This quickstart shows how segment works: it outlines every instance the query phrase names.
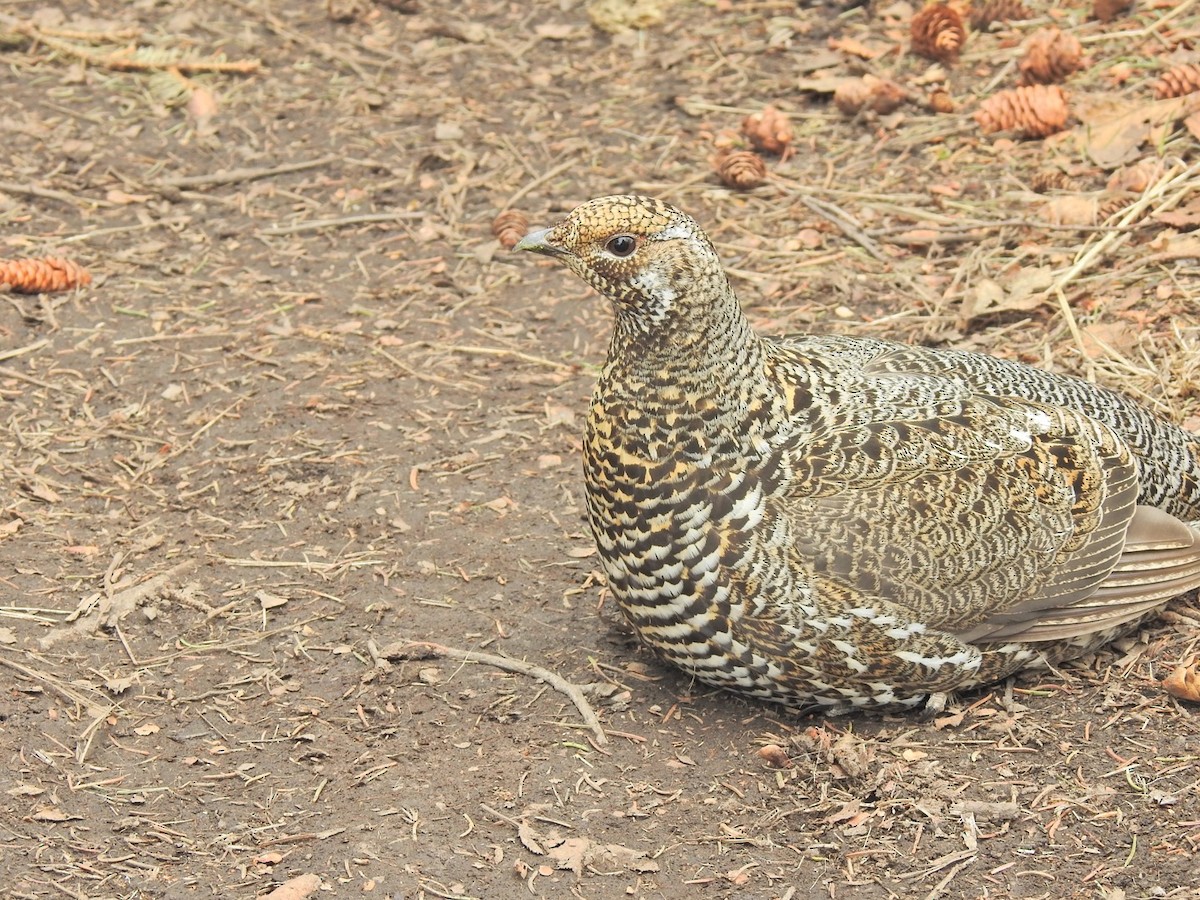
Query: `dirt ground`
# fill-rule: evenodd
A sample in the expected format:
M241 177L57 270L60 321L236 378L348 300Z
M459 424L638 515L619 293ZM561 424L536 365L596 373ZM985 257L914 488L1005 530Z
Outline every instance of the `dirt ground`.
M582 513L580 426L611 323L606 305L552 263L507 254L490 234L493 216L511 205L540 226L589 196L637 190L688 208L713 235L755 324L768 332L829 329L984 349L1121 386L1194 428L1200 421L1200 331L1196 254L1179 250L1195 223L1195 177L1173 178L1195 155L1195 138L1172 122L1138 150L1173 167L1149 180L1174 200L1146 202L1116 230L1039 220L1029 178L1047 167L1098 190L1117 165L1097 165L1071 143L982 135L970 114L980 97L1011 84L1021 39L1049 19L971 39L960 65L940 71L907 53L906 6L862 10L779 2L685 3L645 30L613 36L593 26L582 2L340 2L341 21L315 1L5 2L0 231L6 257L61 253L89 266L95 281L75 293L0 296L0 893L15 898L257 897L306 874L320 896L414 898L1167 898L1200 896L1200 717L1158 682L1194 654L1199 632L1194 599L1099 656L953 702L944 717L805 719L695 686L642 650L606 595ZM1142 3L1130 18L1101 26L1082 4L1054 4L1090 54L1076 95L1133 99L1200 37L1193 4ZM770 160L771 180L748 193L723 188L710 169L715 139L769 102L793 116L794 154ZM843 116L809 80L866 73L902 79L919 95L941 76L958 111L938 114L916 101L889 115ZM584 687L608 737L606 744L555 684L428 646L513 658ZM1064 294L1022 292L1011 278L1034 268ZM218 51L248 72L203 71Z

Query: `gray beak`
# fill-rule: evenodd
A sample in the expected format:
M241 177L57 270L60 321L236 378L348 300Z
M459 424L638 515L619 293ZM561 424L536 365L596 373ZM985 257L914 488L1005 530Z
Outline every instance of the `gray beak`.
M528 251L552 257L561 257L565 250L549 242L548 235L552 229L548 228L529 233L513 247L513 251Z

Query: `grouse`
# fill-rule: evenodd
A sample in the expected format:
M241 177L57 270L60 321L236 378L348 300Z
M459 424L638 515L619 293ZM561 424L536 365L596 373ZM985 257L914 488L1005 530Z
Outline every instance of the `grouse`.
M613 303L616 325L587 420L584 456L587 513L612 594L641 638L662 657L705 683L800 709L903 708L1094 650L1174 598L1200 585L1200 439L1102 386L985 355L849 336L806 335L770 340L751 329L708 237L692 218L662 201L633 195L587 201L552 228L529 233L515 247L558 259Z

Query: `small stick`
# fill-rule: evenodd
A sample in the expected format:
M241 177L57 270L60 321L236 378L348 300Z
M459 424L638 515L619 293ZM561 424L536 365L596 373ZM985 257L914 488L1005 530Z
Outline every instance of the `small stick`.
M272 167L251 167L226 170L201 175L166 178L153 182L149 187L161 187L182 189L216 185L224 185L270 177L318 167L330 164L341 158L335 155L329 155L316 159L291 163L287 163Z
M577 160L570 159L548 170L513 193L501 208L502 211L512 208L515 203L537 187L577 164Z
M82 203L103 207L112 207L117 205L111 201L82 197L65 192L36 186L31 184L23 185L18 183L6 181L0 181L0 191L7 193L57 200L75 207Z
M209 58L157 59L139 59L128 54L132 51L125 49L106 52L99 52L53 37L31 25L20 25L16 31L44 44L53 50L75 57L93 65L120 71L159 71L173 68L185 73L206 72L218 72L244 74L256 73L261 67L261 61L254 59L242 61L228 61Z
M411 648L423 648L441 656L466 662L477 662L517 674L527 675L542 681L571 700L600 746L608 745L608 739L596 714L578 686L570 682L553 672L537 665L510 658L478 651L456 649L435 643L420 641L410 641L390 645L380 650L380 655L386 658L399 656Z
M878 243L869 237L849 213L834 204L811 197L801 196L799 201L811 210L829 221L841 230L845 236L859 244L877 261L885 262L889 259L879 248Z
M375 222L387 222L411 219L423 218L425 213L417 211L397 211L388 213L369 213L329 219L319 219L262 229L258 233L262 235L277 236L309 231Z
M48 344L48 340L43 339L21 347L4 350L0 350L0 361L11 359L22 355L40 350Z
M502 357L511 357L527 362L551 368L576 373L583 367L579 364L569 364L507 348L464 345L447 345L430 342L421 342L420 346L424 346L436 350L442 350L470 355L486 355Z

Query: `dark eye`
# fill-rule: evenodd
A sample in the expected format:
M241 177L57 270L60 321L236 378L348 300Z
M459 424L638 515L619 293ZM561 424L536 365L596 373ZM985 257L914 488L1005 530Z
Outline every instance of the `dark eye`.
M623 258L630 256L635 250L637 246L637 242L635 238L628 234L619 234L609 239L605 246L606 250L616 257Z

